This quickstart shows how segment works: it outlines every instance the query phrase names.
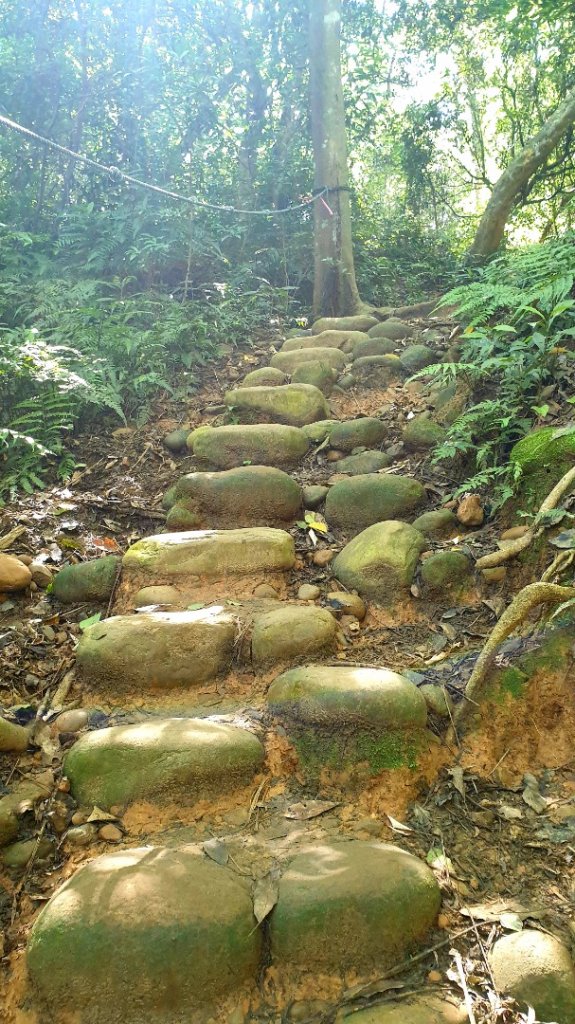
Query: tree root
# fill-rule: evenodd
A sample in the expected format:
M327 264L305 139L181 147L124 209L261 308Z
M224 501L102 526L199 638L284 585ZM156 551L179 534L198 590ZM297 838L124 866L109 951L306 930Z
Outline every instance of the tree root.
M454 717L456 726L460 726L467 718L473 708L482 698L488 672L496 651L512 632L522 624L533 609L543 604L558 604L575 597L575 587L566 587L546 582L537 582L524 587L501 616L488 637L476 663L474 669L465 689L465 700L457 709Z
M541 505L529 530L525 535L511 542L504 548L493 552L477 560L475 567L479 570L498 566L511 559L527 548L542 531L543 527L538 526L545 513L556 508L562 498L575 480L575 467L572 467L560 480L551 491Z

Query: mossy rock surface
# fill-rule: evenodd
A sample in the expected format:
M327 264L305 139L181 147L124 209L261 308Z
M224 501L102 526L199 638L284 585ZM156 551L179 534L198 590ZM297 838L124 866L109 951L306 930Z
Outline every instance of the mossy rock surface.
M328 487L320 485L307 485L303 487L303 501L305 509L317 509L323 502L329 490Z
M334 649L338 623L328 610L316 607L284 606L256 618L253 629L251 645L251 654L254 665L259 666L272 663L291 662L317 656Z
M385 355L389 355L395 353L397 349L397 342L385 337L369 337L355 345L353 351L353 359L355 360L364 357Z
M274 387L250 387L227 392L225 396L226 405L241 415L268 420L297 427L326 418L330 411L324 396L319 389L309 384L293 384Z
M421 533L406 523L391 520L374 524L362 532L347 544L333 562L334 574L347 588L357 590L360 595L386 605L391 605L404 598L409 592L420 553L426 548L426 541Z
M314 322L311 329L313 335L318 335L328 330L369 332L368 331L379 322L377 318L369 314L360 314L360 315L337 317L323 317Z
M426 536L431 537L441 537L448 536L452 533L454 529L459 527L458 521L454 513L449 509L441 509L424 513L413 521L413 526Z
M575 429L567 433L562 433L552 427L543 427L530 433L515 444L510 453L510 461L520 466L524 473L536 472L538 469L566 462L575 463Z
M330 395L337 377L337 371L331 368L320 361L316 360L299 365L292 373L292 383L302 383L314 386L326 396Z
M337 461L335 465L336 472L346 474L353 476L377 473L383 469L387 468L392 464L393 460L390 456L383 452L377 450L371 451L368 450L354 455L350 455Z
M346 357L340 349L325 347L307 347L302 349L289 351L282 351L274 355L271 360L271 366L279 369L287 374L291 374L305 363L318 362L330 369L338 371L342 370L346 363Z
M121 557L111 555L90 561L66 566L55 575L52 585L52 595L62 603L71 603L95 601L103 602L108 600L112 593L117 573L121 563Z
M443 999L438 996L425 995L412 998L395 1003L371 1007L355 1013L346 1014L340 1024L468 1024L468 1015L463 1005L449 999Z
M370 338L378 338L389 339L395 341L404 340L413 336L414 330L410 325L399 319L390 317L386 320L376 324L371 327L368 332Z
M294 426L273 423L254 425L234 425L203 429L200 433L195 432L188 440L188 445L199 460L216 468L225 469L233 468L245 464L294 467L303 459L308 449L308 439L301 429Z
M45 1020L62 1020L69 1014L87 1024L140 1024L144 1021L174 1024L193 1015L198 1005L208 1005L243 984L255 980L261 949L261 930L256 927L249 888L233 873L209 860L197 850L146 847L122 850L91 861L56 891L35 921L28 944L27 961L33 1003Z
M352 352L357 344L367 339L367 334L363 332L344 330L327 330L311 337L300 337L289 339L283 345L281 351L285 352L315 348L334 348L346 353Z
M290 535L282 530L264 527L253 527L235 530L194 531L189 533L160 534L140 540L130 547L122 559L125 572L145 573L170 579L188 575L219 579L231 576L265 572L278 572L292 568L295 560L294 542Z
M355 360L352 365L352 375L366 387L385 387L394 381L402 379L404 375L404 370L399 357L395 355L377 355L373 356L364 356Z
M502 994L514 997L525 1009L528 1005L534 1008L538 1020L559 1022L557 1024L575 1024L575 972L569 951L556 937L533 929L526 929L521 932L505 936L497 941L490 953L489 960L497 991Z
M380 970L401 961L410 949L425 939L435 920L441 901L439 887L430 869L411 854L390 845L352 841L347 843L323 842L306 848L297 854L281 878L278 903L272 913L270 927L272 962L278 968L284 963L300 964L308 970L331 973L353 968L365 973L374 965Z
M474 578L474 570L472 561L467 555L460 551L437 551L424 561L421 568L421 579L426 591L436 597L446 594L453 595L472 585Z
M331 419L322 420L312 424L306 425L302 428L302 432L304 433L310 444L316 445L321 443L330 437L332 430L337 426L339 421Z
M331 487L325 503L325 515L329 525L340 529L348 536L354 536L375 523L407 517L419 506L425 502L426 496L425 489L417 480L392 474L376 473L355 476L337 483Z
M80 679L90 686L110 687L117 692L128 690L142 692L180 687L194 687L215 678L231 666L237 628L234 616L218 607L201 610L145 613L128 616L116 616L95 624L84 631L77 649L77 672Z
M186 449L187 439L191 431L190 426L179 428L168 433L163 440L164 445L171 451L176 452L182 451Z
M406 347L401 354L400 359L403 366L406 372L413 374L429 365L437 362L437 357L434 351L427 346L422 344L415 344Z
M279 369L269 366L265 366L252 371L245 376L240 384L237 385L237 388L267 386L280 386L288 383L288 376Z
M355 447L372 447L380 444L385 438L387 431L385 426L380 419L373 417L361 417L357 419L340 422L336 422L329 434L331 447L346 452L352 452Z
M264 748L257 738L249 731L226 724L207 720L174 718L142 722L134 725L111 727L88 733L76 742L65 758L65 773L71 783L73 797L81 805L95 805L106 808L116 804L125 805L136 799L194 802L219 793L227 793L247 783L261 766L264 758Z
M291 521L297 516L302 504L301 486L286 473L274 467L262 466L241 466L227 471L217 472L197 472L186 475L179 480L173 492L174 501L177 506L195 515L194 527L216 527L220 525L232 525L243 526Z
M176 502L170 509L166 518L166 526L169 531L190 531L199 528L201 524L201 517L197 512Z
M408 421L403 431L403 441L407 448L415 450L422 449L432 449L445 440L446 434L445 428L435 422L428 416L424 414L413 418L412 420Z

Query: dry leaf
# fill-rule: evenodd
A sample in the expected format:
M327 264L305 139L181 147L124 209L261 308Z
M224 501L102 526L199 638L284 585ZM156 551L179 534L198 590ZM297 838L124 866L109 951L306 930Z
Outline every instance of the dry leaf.
M402 834L408 834L413 832L413 829L407 825L393 818L391 815L387 814L386 816L388 820L393 831L398 832Z
M254 916L259 924L267 917L278 901L279 893L279 879L280 875L279 868L275 867L255 883L253 901Z
M117 820L117 816L109 813L94 805L90 816L86 819L87 823L100 822L113 821Z
M308 820L321 815L340 805L338 802L333 802L317 800L310 800L293 804L289 806L284 815L285 818L299 820Z
M202 846L203 850L208 857L221 866L225 866L228 862L229 858L229 853L225 843L221 839L214 838L203 843Z

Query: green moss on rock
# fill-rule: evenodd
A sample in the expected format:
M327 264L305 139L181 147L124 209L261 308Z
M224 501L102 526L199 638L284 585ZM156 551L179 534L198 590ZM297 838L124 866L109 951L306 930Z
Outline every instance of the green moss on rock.
M117 573L121 563L121 557L110 555L90 561L66 566L55 575L52 585L52 593L55 598L63 603L71 603L95 601L100 602L107 601L112 593Z

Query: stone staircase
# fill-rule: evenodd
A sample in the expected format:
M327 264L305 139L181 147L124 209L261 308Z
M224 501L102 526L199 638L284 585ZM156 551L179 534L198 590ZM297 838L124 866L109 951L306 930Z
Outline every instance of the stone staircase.
M113 601L112 614L87 629L77 647L76 678L90 722L67 753L63 769L77 813L62 842L79 867L41 910L29 935L27 1020L45 1024L192 1024L331 1020L344 989L380 975L431 943L442 896L437 879L419 855L381 841L386 831L380 818L363 813L356 831L345 829L346 811L373 782L414 777L421 762L442 763L437 737L429 728L427 699L413 680L381 663L382 638L395 622L422 615L412 593L422 551L462 529L451 512L429 512L428 492L420 481L395 469L399 425L384 397L416 368L442 356L441 345L408 345L414 329L401 321L360 318L315 324L310 335L289 338L267 366L254 371L223 399L235 423L212 421L190 432L186 444L196 467L166 494L167 532L136 542L119 561L112 557L64 569L54 581L55 599ZM355 1024L453 1024L467 1019L455 997L426 995L352 1014ZM445 605L476 584L471 559L439 548L439 565L427 584ZM89 849L92 808L120 823L124 838L114 852ZM380 390L380 415L361 415L364 395ZM339 416L352 396L358 415ZM367 635L372 656L366 664L361 637ZM336 1020L351 1020L342 1004ZM165 806L178 808L166 824Z

